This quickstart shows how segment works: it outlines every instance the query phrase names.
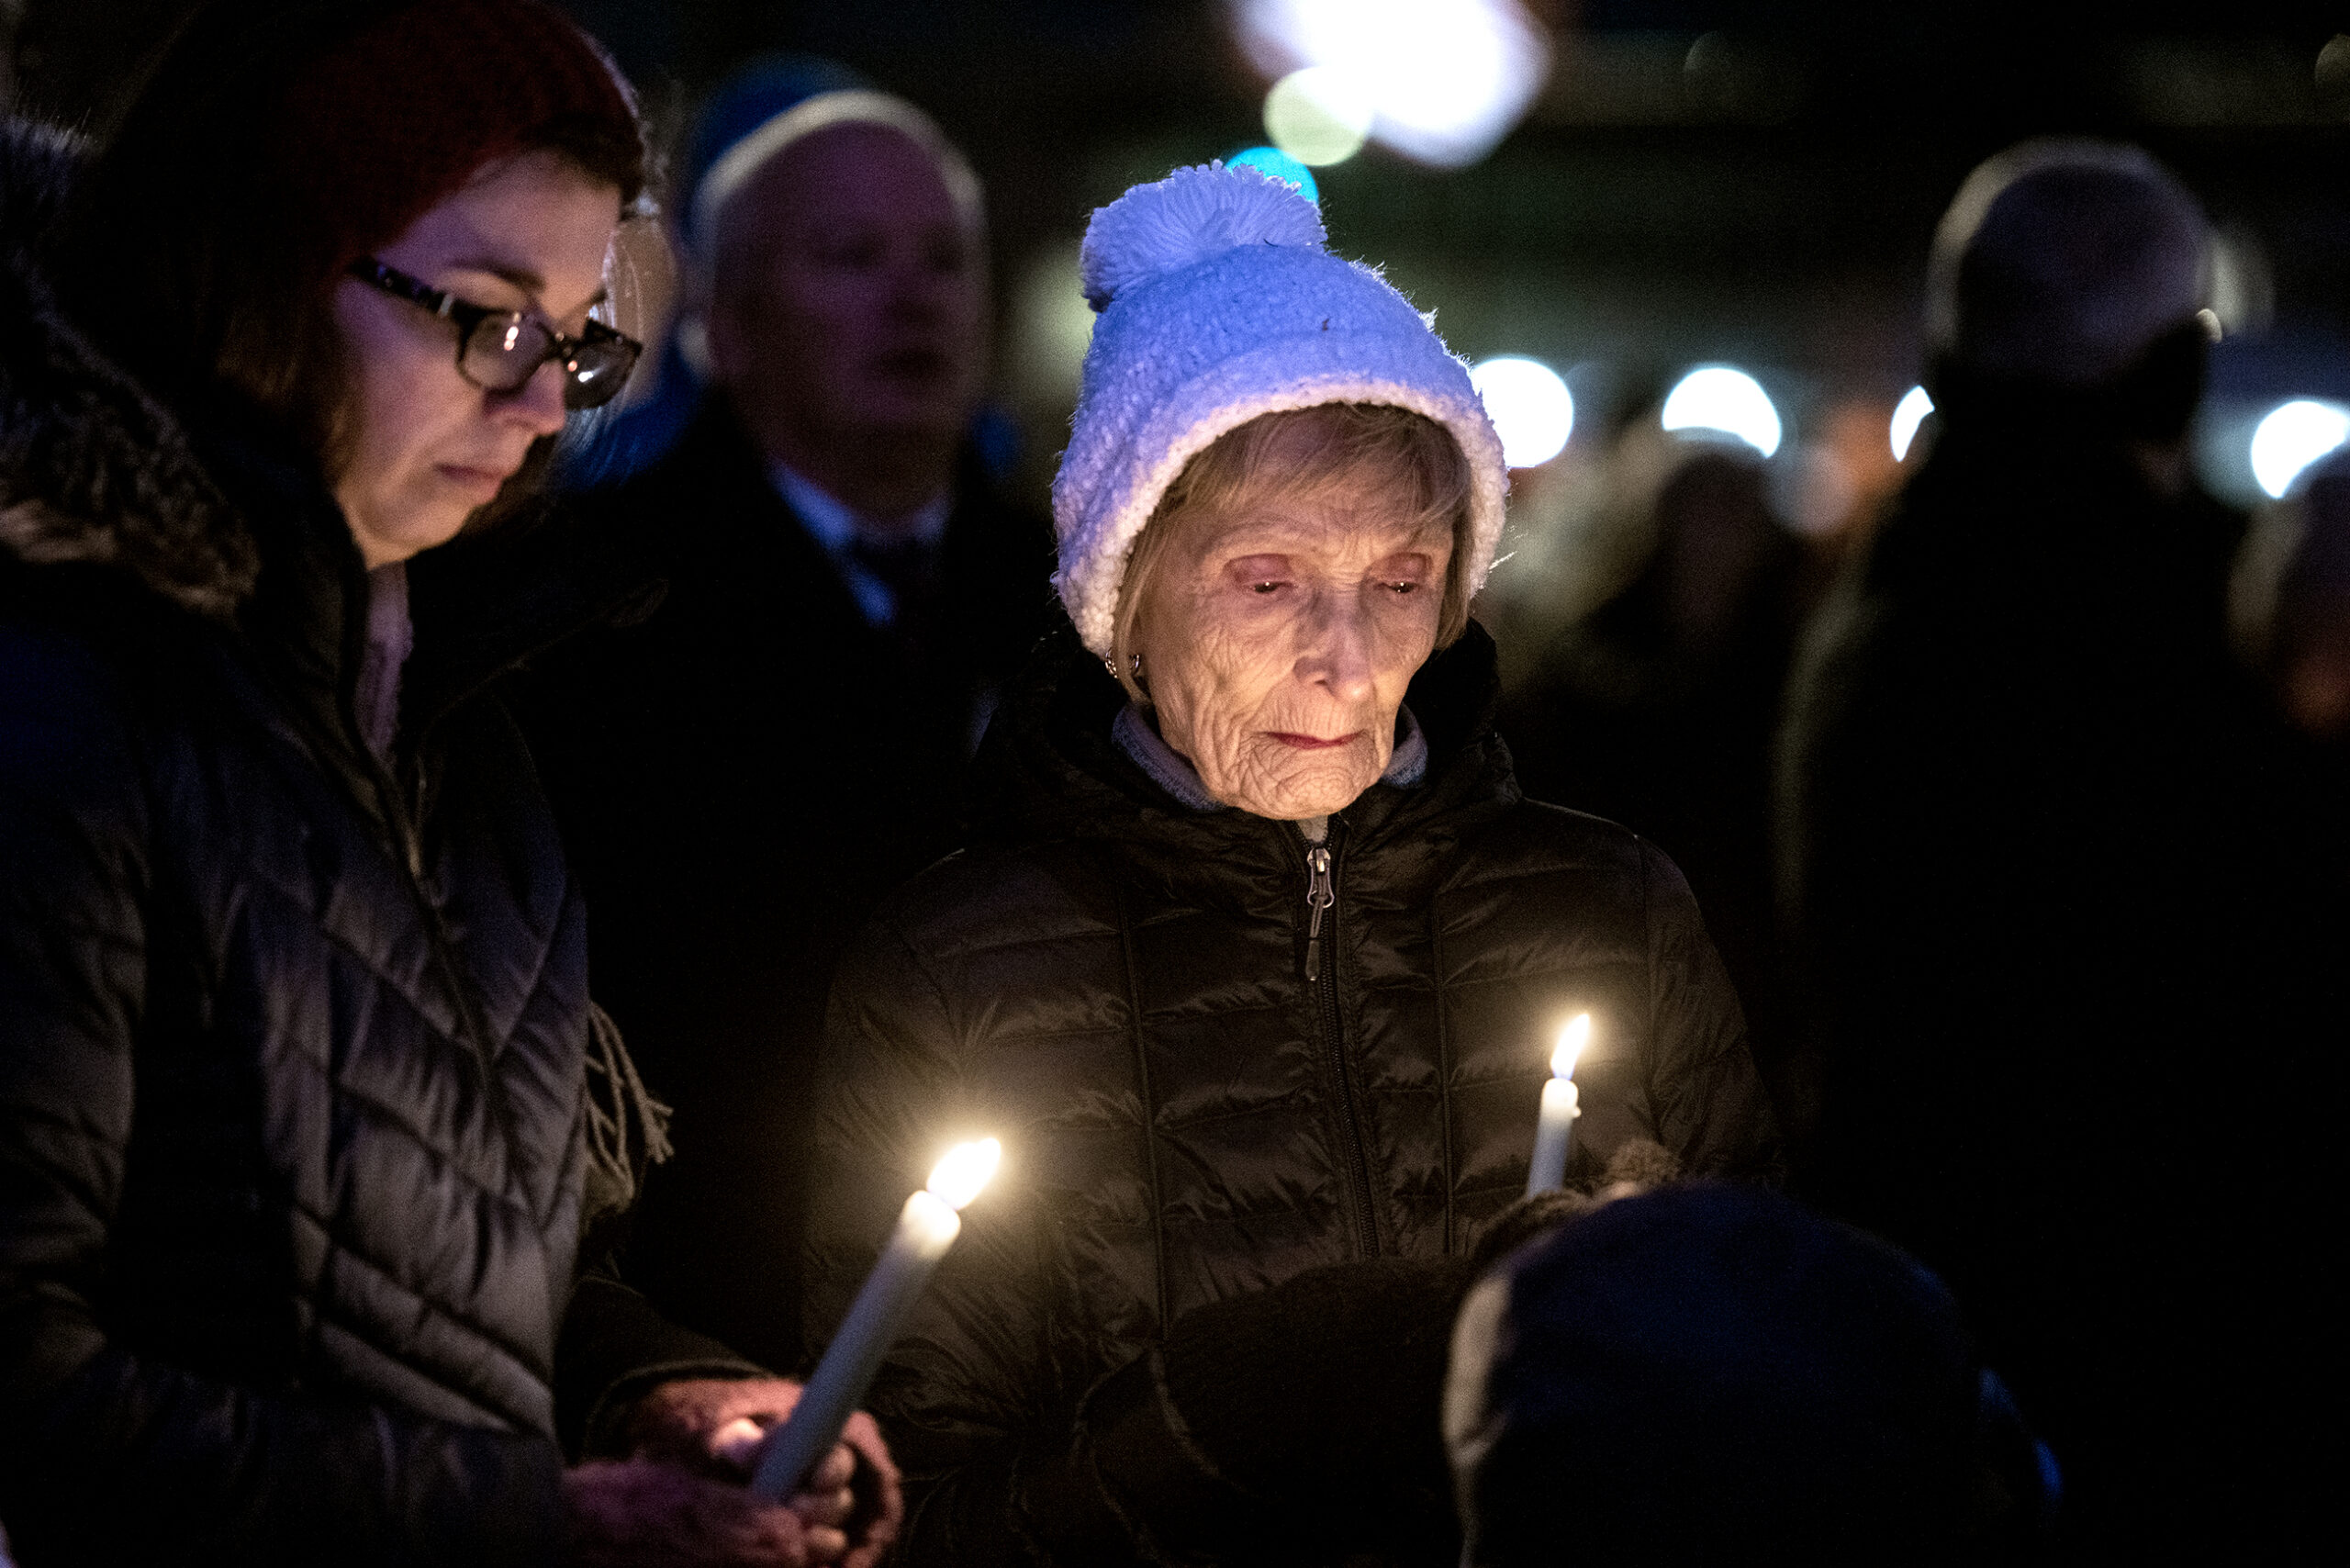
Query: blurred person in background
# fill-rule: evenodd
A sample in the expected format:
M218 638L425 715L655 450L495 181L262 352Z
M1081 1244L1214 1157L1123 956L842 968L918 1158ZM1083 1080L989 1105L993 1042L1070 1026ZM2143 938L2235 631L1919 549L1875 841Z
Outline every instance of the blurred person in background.
M1747 1562L1944 1565L2026 1562L2055 1513L2061 1484L2053 1459L2031 1437L2000 1380L1984 1366L1948 1289L1908 1256L1767 1191L1698 1182L1604 1198L1510 1251L1468 1292L1455 1327L1442 1420L1465 1540L1463 1568L1559 1568L1595 1561L1634 1568Z
M658 397L621 421L619 466L645 465L578 497L564 534L583 557L624 556L666 588L650 616L577 643L543 662L523 699L523 722L597 918L591 941L597 985L654 1084L676 1105L677 1159L655 1174L630 1246L630 1273L666 1308L777 1366L798 1358L796 1260L804 1191L802 1079L812 1061L834 957L884 890L955 846L964 767L998 691L1046 625L1050 532L1042 520L996 498L968 439L986 376L990 308L979 187L963 157L918 109L817 62L754 64L719 90L702 115L674 204L685 252L684 349Z
M2337 454L2315 465L2286 498L2258 511L2234 565L2229 610L2237 651L2288 731L2284 758L2275 774L2274 798L2306 838L2301 864L2314 886L2339 897L2350 891L2350 454Z
M1949 1281L2065 1466L2085 1551L2152 1552L2282 1529L2297 1486L2277 1467L2290 1402L2308 1397L2309 1305L2300 1287L2315 1191L2303 1124L2319 1052L2339 1049L2337 917L2294 866L2308 839L2275 790L2275 734L2229 659L2222 615L2226 571L2244 526L2188 477L2186 432L2203 388L2210 233L2199 206L2171 174L2133 147L2042 141L1998 155L1967 179L1935 237L1928 308L1939 439L1810 630L1791 691L1780 786L1785 899L1825 1078L1807 1190L1833 1210L1913 1249ZM2260 1112L2208 1127L2175 1091L2209 1076L2257 1097ZM2242 1138L2214 1159L2168 1159L2233 1129Z
M1445 1343L1457 1291L1441 1275L1526 1189L1540 1089L1560 1025L1583 1010L1595 1020L1569 1181L1595 1182L1625 1147L1648 1139L1695 1171L1774 1174L1778 1143L1733 992L1671 860L1614 823L1525 800L1494 730L1495 646L1467 611L1500 537L1507 471L1483 403L1426 319L1371 269L1332 255L1312 201L1251 169L1182 168L1094 213L1080 256L1085 296L1097 310L1081 400L1054 490L1066 628L1036 653L988 737L974 843L893 894L841 965L821 1077L807 1303L811 1341L834 1334L901 1204L947 1143L996 1135L1006 1156L874 1387L911 1479L910 1563L1458 1561L1436 1424L1437 1375L1414 1382L1403 1361Z
M1772 745L1808 578L1805 547L1773 514L1761 462L1743 443L1686 438L1657 430L1653 412L1628 427L1609 456L1620 524L1651 543L1626 585L1539 650L1527 678L1506 695L1496 720L1527 793L1621 823L1657 843L1684 871L1749 1015L1757 1060L1786 1122L1792 1093L1779 1069L1770 830Z
M2232 618L2240 652L2296 731L2329 750L2350 749L2350 456L2337 455L2316 465L2286 501L2261 511L2236 563L2231 599Z
M567 626L573 598L556 573L453 620L409 584L457 535L520 509L566 416L618 390L637 350L599 317L613 233L643 182L634 103L598 47L541 0L225 0L193 16L101 152L18 122L0 140L0 1510L38 1563L554 1562L776 1565L874 1561L894 1528L893 1473L867 1422L789 1507L747 1494L737 1450L799 1394L725 1346L663 1321L604 1267L615 1230L661 1140L659 1114L588 999L584 909L519 736L486 684Z

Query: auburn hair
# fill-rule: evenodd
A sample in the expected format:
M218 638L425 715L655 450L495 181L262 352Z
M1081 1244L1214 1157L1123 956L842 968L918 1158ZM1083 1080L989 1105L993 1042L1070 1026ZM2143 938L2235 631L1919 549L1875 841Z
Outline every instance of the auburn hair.
M399 0L236 0L202 6L151 65L141 87L77 185L59 241L54 274L71 318L113 359L172 407L186 407L218 386L237 392L332 470L343 435L351 371L332 306L347 241L335 219L281 177L274 143L288 133L280 119L290 94L331 54L403 7ZM554 151L593 180L616 186L623 211L643 193L645 165L643 140L622 90L618 112L559 114L484 155Z

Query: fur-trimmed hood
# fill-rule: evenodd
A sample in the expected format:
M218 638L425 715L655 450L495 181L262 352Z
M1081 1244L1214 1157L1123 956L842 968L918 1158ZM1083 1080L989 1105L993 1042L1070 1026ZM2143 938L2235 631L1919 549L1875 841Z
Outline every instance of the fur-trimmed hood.
M12 118L0 124L0 551L29 564L95 563L118 567L173 605L212 618L228 619L252 591L260 568L253 535L198 461L180 420L95 347L63 314L49 285L43 254L86 154L80 140L50 127Z

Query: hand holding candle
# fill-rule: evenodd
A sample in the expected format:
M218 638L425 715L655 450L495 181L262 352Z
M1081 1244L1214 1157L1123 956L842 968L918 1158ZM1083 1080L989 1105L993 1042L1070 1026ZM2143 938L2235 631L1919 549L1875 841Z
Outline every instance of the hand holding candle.
M1575 1120L1579 1115L1579 1092L1572 1080L1573 1070L1591 1036L1591 1016L1586 1013L1577 1014L1562 1027L1551 1058L1553 1078L1544 1085L1527 1190L1528 1196L1561 1188Z
M1002 1151L999 1140L990 1138L955 1147L933 1169L926 1188L910 1196L890 1239L861 1289L789 1418L769 1436L753 1475L752 1492L780 1502L799 1490L808 1475L835 1445L850 1415L856 1409L933 1272L961 1230L959 1211L974 1199L996 1170Z

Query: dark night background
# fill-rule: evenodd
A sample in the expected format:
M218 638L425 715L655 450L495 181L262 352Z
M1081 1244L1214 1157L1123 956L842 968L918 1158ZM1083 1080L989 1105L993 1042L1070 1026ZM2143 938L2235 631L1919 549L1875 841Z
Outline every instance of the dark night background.
M2323 81L2316 59L2343 17L2321 5L2045 4L1893 6L1831 0L1545 0L1533 6L1557 39L1557 65L1531 115L1486 161L1456 173L1424 170L1376 147L1320 176L1337 247L1382 263L1470 357L1516 351L1568 369L1580 403L1575 454L1676 370L1698 360L1731 360L1761 375L1803 443L1840 401L1887 404L1917 377L1916 320L1923 258L1935 219L1969 166L2030 133L2086 132L2139 140L2179 171L2211 209L2242 276L2205 418L2208 482L2249 501L2241 446L2250 418L2283 395L2350 395L2350 211L2341 174L2350 147L2350 81ZM1073 287L1075 243L1086 214L1133 182L1260 141L1263 84L1234 43L1219 0L865 0L853 5L571 0L569 9L615 50L665 133L675 136L701 92L745 56L775 48L829 53L928 106L970 151L989 187L1003 321L998 382L1029 432L1028 479L1041 486L1071 396L1085 321ZM8 80L18 107L98 129L182 8L179 0L4 0L0 28L14 33ZM1542 512L1538 481L1523 511Z
M1903 540L1903 514L1888 505L1919 462L1903 468L1886 441L1895 405L1923 373L1920 320L1934 228L1966 174L1990 154L2030 136L2095 136L2139 143L2168 165L2199 197L2214 224L2213 308L2225 336L2210 351L2208 390L2192 431L2194 466L2210 492L2232 507L2263 501L2248 453L2255 423L2283 400L2314 397L2350 405L2350 6L2181 0L1982 0L1959 6L1855 0L1519 0L1550 37L1551 66L1525 119L1487 157L1453 170L1424 167L1376 144L1318 171L1322 211L1336 252L1380 263L1470 361L1528 354L1560 371L1575 398L1574 433L1561 456L1516 472L1510 522L1479 618L1495 632L1508 739L1522 778L1544 766L1541 741L1564 737L1532 798L1566 801L1651 833L1688 870L1730 972L1743 993L1754 1049L1783 1120L1810 1126L1828 1074L1804 1025L1803 986L1781 980L1785 820L1772 815L1775 727L1804 619L1864 544ZM2315 867L2266 885L2241 907L2284 913L2303 890L2332 879L2306 906L2322 913L2266 949L2253 934L2240 971L2201 956L2155 970L2132 934L2220 931L2210 911L2236 907L2173 874L2199 854L2229 860L2199 833L2166 838L2123 812L2109 836L2129 848L2082 871L2047 870L2015 847L2065 835L2045 801L2100 830L2107 798L2168 830L2204 798L2170 783L2255 776L2271 752L2245 745L2242 769L2228 749L2253 729L2210 725L2220 743L2165 749L2178 735L2202 735L2168 707L2169 664L2139 679L2141 644L2113 640L2126 678L2101 689L2065 663L2079 649L2109 651L2099 636L2140 622L2118 611L2140 578L2107 571L2088 543L2065 557L2079 571L2070 586L2053 576L2048 604L2087 605L2077 617L2051 611L2042 646L2014 640L2039 611L2042 565L1975 577L1917 569L1930 588L1951 589L1950 624L1982 638L1919 636L1951 665L1950 689L2027 691L2038 728L1986 730L2037 737L2016 749L2063 789L2020 788L1987 812L1958 790L1914 821L1947 824L1963 811L2032 830L1992 843L2038 879L2016 894L1999 886L1983 918L1953 918L1914 952L1983 951L1985 934L2006 940L2009 906L2059 932L2071 916L2105 946L2067 973L2120 975L2111 994L2244 999L2251 1023L2221 1018L2252 1043L2215 1079L2220 1114L2188 1127L2184 1152L2165 1148L2166 1094L2207 1092L2200 1080L2142 1072L2143 1031L2084 1044L2059 1062L2074 1077L2005 1099L2021 1148L2052 1152L2069 1203L2126 1163L2106 1157L2150 1135L2155 1159L2128 1166L2128 1225L2109 1249L2128 1266L2108 1267L2104 1252L2083 1247L2077 1278L2130 1289L2079 1296L2019 1265L2009 1326L2043 1359L2016 1381L2023 1395L2076 1373L2064 1358L2085 1345L2101 1352L2096 1376L2155 1363L2208 1302L2220 1328L2181 1363L2191 1421L2215 1422L2243 1472L2300 1441L2282 1421L2266 1429L2260 1399L2317 1396L2256 1382L2276 1373L2265 1346L2294 1340L2320 1309L2311 1243L2316 1125L2332 1093L2293 1088L2322 1075L2293 1054L2300 990L2276 1002L2262 979L2300 963L2289 979L2312 995L2336 984L2341 868L2350 858L2339 823L2350 695L2343 696L2323 756L2274 746L2294 767L2270 797L2210 790L2210 821L2230 827L2272 813L2294 856ZM997 327L988 455L1014 499L1040 508L1063 444L1092 319L1079 292L1078 251L1088 216L1132 185L1269 140L1262 115L1269 78L1245 54L1229 0L554 0L602 40L636 84L657 153L652 193L667 196L660 160L674 156L699 105L736 66L771 50L834 58L926 108L969 154L986 189ZM103 135L192 0L0 0L0 107ZM1709 482L1729 499L1698 489L1673 500L1695 542L1681 561L1665 526L1665 455L1679 445L1654 416L1664 390L1692 366L1726 363L1751 372L1784 419L1786 438L1768 459L1712 452ZM2104 518L2098 506L2070 500L2103 483L2087 456L2096 428L2050 420L2028 483L2057 498L2042 515L1984 503L2018 539L2068 541L2065 525ZM667 270L650 225L625 225L616 287L619 326L649 339L660 328ZM2168 1442L2158 1423L2138 1421L2141 1406L2085 1393L2075 1409L2086 1447ZM2215 668L2228 661L2210 593L2225 551L2196 557L2197 623ZM1874 745L1885 778L1907 789L1941 756L1913 736ZM1618 783L1631 805L1556 781L1583 753L1603 762L1631 757ZM1680 613L1675 572L1712 592L1708 572L1728 587L1701 605L1720 625L1656 630ZM2177 907L2195 915L2167 924L2132 904L2129 890L2174 880ZM2098 756L2079 735L2131 734L2138 722L2160 745ZM2010 994L2019 1034L2051 1029L2022 980ZM2333 1067L2339 999L2305 1034ZM2275 1168L2288 1201L2231 1210ZM799 897L790 876L776 876L753 890L760 901ZM1851 972L1899 988L1899 964L1855 964ZM1979 583L2020 591L1986 610L1966 590ZM2007 452L1971 460L1994 479L2014 471ZM2255 1285L2238 1298L2226 1260L2243 1260ZM718 766L707 777L766 780L755 767ZM2020 1157L2014 1191L2044 1196ZM2185 1238L2178 1282L2168 1277L2172 1234ZM1875 775L1852 799L1914 797L1878 788ZM2335 476L2337 516L2350 516L2350 484ZM2078 1216L2095 1208L2080 1197L2067 1223L2109 1240ZM1997 745L1949 753L1998 763ZM895 709L865 702L877 734ZM828 805L771 813L822 821ZM744 458L764 505L781 506ZM1980 674L1993 654L2014 679ZM2326 602L2341 634L2343 591ZM1921 898L1924 911L1975 908ZM2163 1273L2160 1300L2139 1282ZM965 415L959 403L942 427L951 432ZM2073 720L2121 717L2107 730ZM1951 393L1954 431L1966 404ZM2034 1242L2071 1266L2056 1241Z

